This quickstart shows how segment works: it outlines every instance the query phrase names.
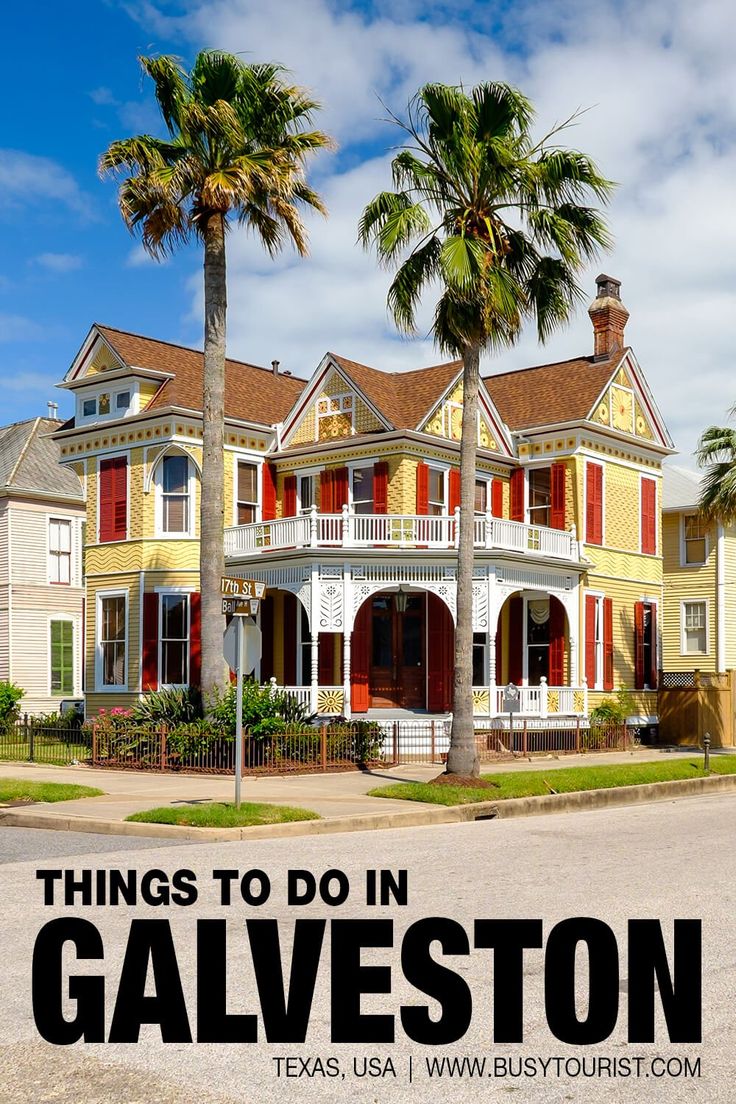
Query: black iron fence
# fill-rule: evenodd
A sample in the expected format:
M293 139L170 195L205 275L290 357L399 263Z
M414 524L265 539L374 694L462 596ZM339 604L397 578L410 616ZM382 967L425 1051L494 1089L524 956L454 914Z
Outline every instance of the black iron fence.
M65 765L89 761L92 743L91 734L71 725L49 725L42 719L25 715L15 723L0 727L0 760L13 761L36 762L40 764Z
M48 726L40 719L26 718L0 731L0 760L60 765L83 763L100 768L230 774L235 770L235 739L200 731L188 733L161 727L122 725L93 725L84 729ZM361 721L294 727L281 732L260 735L244 734L242 773L270 775L334 772L404 764L444 764L449 749L450 729L449 721L423 719L379 722ZM578 722L569 727L543 728L520 722L513 729L490 727L476 732L476 747L481 763L545 754L573 754L594 751L625 750L632 742L626 726L608 724L587 726Z

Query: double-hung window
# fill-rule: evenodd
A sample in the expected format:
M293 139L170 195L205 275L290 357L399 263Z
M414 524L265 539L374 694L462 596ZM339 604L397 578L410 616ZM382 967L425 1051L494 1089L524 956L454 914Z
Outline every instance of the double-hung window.
M703 600L697 601L683 601L681 618L682 634L682 653L700 655L707 653L707 603Z
M189 680L189 646L190 626L189 595L185 593L160 593L160 661L159 668L161 686L186 686Z
M298 508L300 512L308 512L316 501L314 491L314 476L310 474L298 476Z
M695 513L683 515L683 565L704 565L707 559L707 540L706 527L700 515Z
M548 466L541 468L530 468L528 475L528 511L530 524L539 525L549 527L551 523L551 470Z
M49 579L52 584L69 585L71 582L72 562L71 534L72 522L68 519L60 519L50 518L49 523Z
M71 620L61 619L50 621L50 689L52 695L67 696L72 695L74 691L73 648L73 637L74 627Z
M370 466L356 468L352 469L352 502L354 513L359 514L372 514L374 510L374 467Z
M190 461L184 454L174 453L164 457L161 464L160 486L161 500L161 531L167 534L188 534L190 530L191 513L190 474Z
M474 512L477 514L485 514L488 509L489 493L488 495L489 485L488 480L482 479L476 479L475 483L474 504Z
M248 524L257 521L258 490L257 486L258 482L257 478L258 466L254 463L242 460L237 460L236 489L236 512L238 525Z
M126 686L126 639L127 603L125 594L100 595L98 608L99 612L98 639L99 657L99 683L103 688Z
M438 468L430 467L428 475L428 514L437 516L446 514L446 472Z

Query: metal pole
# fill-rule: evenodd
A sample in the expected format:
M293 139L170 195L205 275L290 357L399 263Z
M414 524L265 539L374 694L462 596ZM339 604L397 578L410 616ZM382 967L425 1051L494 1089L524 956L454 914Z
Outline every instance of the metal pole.
M243 701L244 619L241 615L237 617L238 631L236 701L235 765L235 808L239 810L241 802L241 776L242 770L243 748L242 709Z

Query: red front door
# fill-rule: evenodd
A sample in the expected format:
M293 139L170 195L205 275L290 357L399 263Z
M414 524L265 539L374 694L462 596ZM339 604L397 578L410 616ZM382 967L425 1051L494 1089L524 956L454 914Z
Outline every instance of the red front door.
M377 594L371 601L369 690L371 707L423 708L426 704L425 673L425 651L426 599L424 594L385 594Z

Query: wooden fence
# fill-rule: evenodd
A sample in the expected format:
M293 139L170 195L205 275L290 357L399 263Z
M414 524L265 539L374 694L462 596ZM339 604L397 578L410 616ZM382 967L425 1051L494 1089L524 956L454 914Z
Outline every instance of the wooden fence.
M666 744L685 745L700 745L706 732L710 734L713 747L734 747L736 735L736 680L734 671L729 671L722 675L710 675L706 680L695 671L687 685L659 689L658 698L659 724L659 741Z

